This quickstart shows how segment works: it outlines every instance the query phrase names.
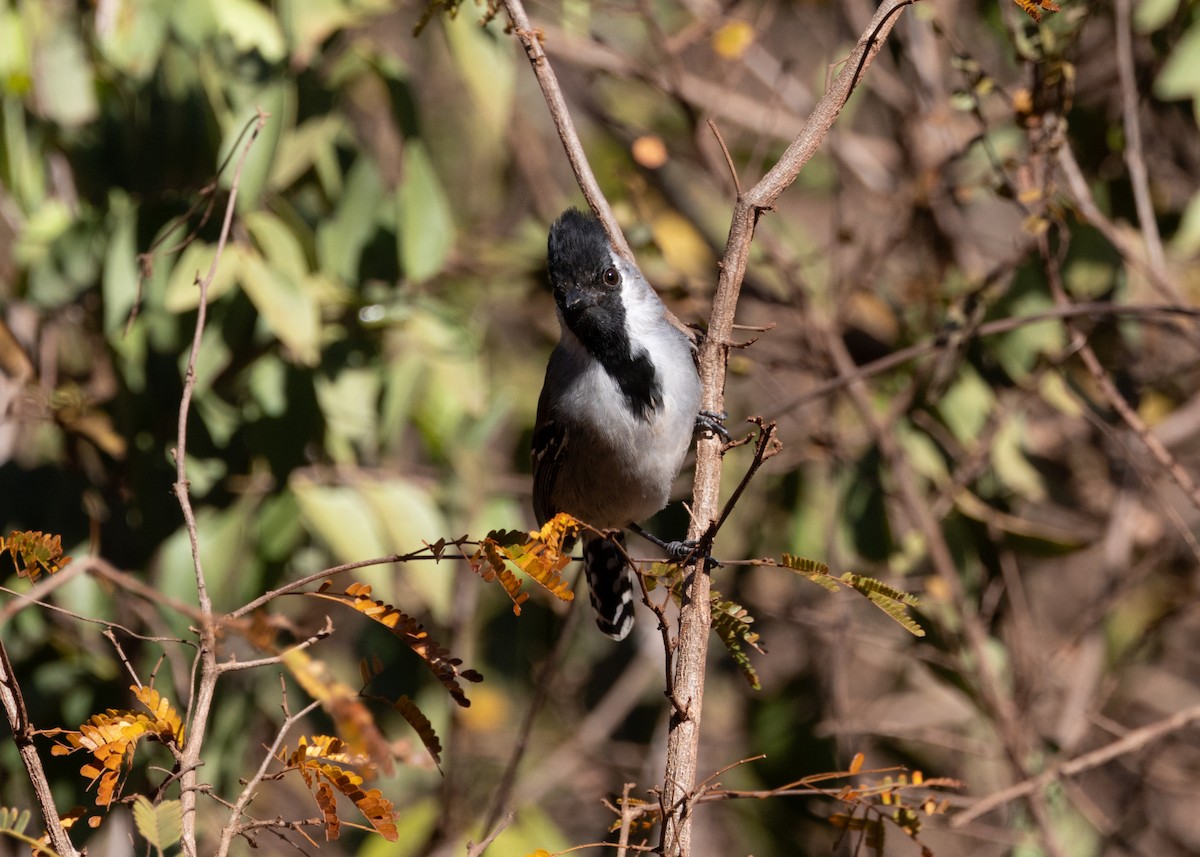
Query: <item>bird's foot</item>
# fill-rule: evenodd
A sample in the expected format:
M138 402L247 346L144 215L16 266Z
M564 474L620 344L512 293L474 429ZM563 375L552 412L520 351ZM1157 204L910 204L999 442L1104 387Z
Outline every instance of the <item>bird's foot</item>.
M725 442L729 442L731 435L724 425L724 421L728 418L728 414L723 411L718 412L705 410L700 410L696 416L695 427L695 432L708 432L719 437Z
M630 528L640 536L663 550L670 562L678 564L684 563L695 554L699 546L699 540L693 539L668 541L661 539L638 525L634 524ZM722 563L710 556L705 557L706 568L720 567Z

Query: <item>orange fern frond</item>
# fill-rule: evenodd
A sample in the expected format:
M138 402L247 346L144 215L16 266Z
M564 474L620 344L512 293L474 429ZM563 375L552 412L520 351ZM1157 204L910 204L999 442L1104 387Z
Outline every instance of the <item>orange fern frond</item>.
M138 711L110 709L93 715L76 731L66 730L53 734L61 734L66 742L52 745L51 754L60 756L72 754L80 750L88 750L92 759L81 767L80 774L89 780L89 786L97 785L96 806L109 806L118 792L124 772L131 767L137 743L145 737L182 749L183 727L181 719L170 704L153 688L133 686L132 690L139 701L154 714L152 718Z
M440 767L440 754L442 750L439 739L430 722L424 714L407 695L402 695L392 704L396 711L401 714L417 733L436 764Z
M1036 22L1042 22L1042 11L1053 12L1057 12L1061 10L1059 6L1052 0L1013 0L1026 14Z
M480 544L478 550L473 554L466 557L471 568L486 582L498 581L512 601L514 615L521 615L521 605L529 598L528 592L521 592L522 583L505 564L506 555L502 553L504 543L498 540L509 535L508 533L494 532L488 534Z
M28 578L31 583L36 582L42 572L52 575L58 572L71 561L71 557L63 554L61 543L61 536L48 534L37 531L12 531L7 538L0 537L0 552L7 552L11 554L18 576Z
M376 767L389 775L395 770L391 750L370 710L359 697L359 691L343 682L335 676L324 661L310 656L306 651L293 649L282 654L281 660L309 696L319 701L337 726L337 732L355 755L371 758L371 766L364 769L364 776L374 777ZM368 681L364 672L364 684Z
M323 817L327 840L336 839L340 834L341 820L337 814L335 790L349 798L375 829L388 841L396 841L398 833L395 823L396 814L393 806L377 788L365 791L361 788L363 777L330 762L331 759L347 764L356 764L354 759L345 757L345 744L335 737L316 735L310 740L302 736L294 752L281 754L281 760L291 769L299 771L314 796Z
M342 592L331 591L331 585L327 580L317 592L308 594L347 605L389 629L391 633L401 639L425 663L460 706L469 707L470 703L458 680L477 682L482 680L482 676L474 670L459 670L462 660L452 657L449 652L430 637L422 624L393 606L371 598L372 586L357 582L350 585Z

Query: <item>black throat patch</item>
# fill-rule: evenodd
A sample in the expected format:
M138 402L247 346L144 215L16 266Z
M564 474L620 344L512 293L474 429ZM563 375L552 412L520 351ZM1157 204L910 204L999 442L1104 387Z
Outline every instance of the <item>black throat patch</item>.
M568 327L617 384L633 413L646 421L662 403L661 380L647 352L643 349L634 350L627 328L627 315L621 299L621 282L605 283L605 272L612 264L612 252L605 230L595 218L570 208L552 225L548 239L548 271L558 304ZM570 308L566 304L566 292L571 289L582 290L587 296Z
M626 314L618 293L603 297L596 305L577 313L564 314L569 327L619 387L633 413L644 420L648 420L652 412L662 405L661 381L654 365L647 352L641 350L634 354L626 325Z

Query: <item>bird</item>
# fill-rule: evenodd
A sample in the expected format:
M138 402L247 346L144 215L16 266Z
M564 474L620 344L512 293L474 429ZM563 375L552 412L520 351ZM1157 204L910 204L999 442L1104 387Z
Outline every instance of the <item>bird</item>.
M547 266L561 331L560 339L549 358L532 438L533 506L539 526L563 511L601 531L617 531L605 539L589 531L583 534L583 561L598 628L616 641L626 638L634 624L633 575L623 553L624 530L630 527L665 549L674 560L682 559L695 542L662 542L638 526L667 505L672 482L680 470L698 425L727 436L715 415L700 412L702 389L690 338L668 320L666 307L637 267L616 252L599 220L572 207L561 214L548 231Z

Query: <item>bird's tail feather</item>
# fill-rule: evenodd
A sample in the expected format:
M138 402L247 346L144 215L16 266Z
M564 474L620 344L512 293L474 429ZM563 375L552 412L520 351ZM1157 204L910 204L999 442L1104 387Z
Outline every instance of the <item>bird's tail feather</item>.
M591 603L596 613L596 623L603 633L617 640L622 640L628 635L634 624L634 606L632 573L621 550L612 541L593 536L589 538L585 536L583 547L583 559L589 587ZM614 537L624 548L624 535Z

